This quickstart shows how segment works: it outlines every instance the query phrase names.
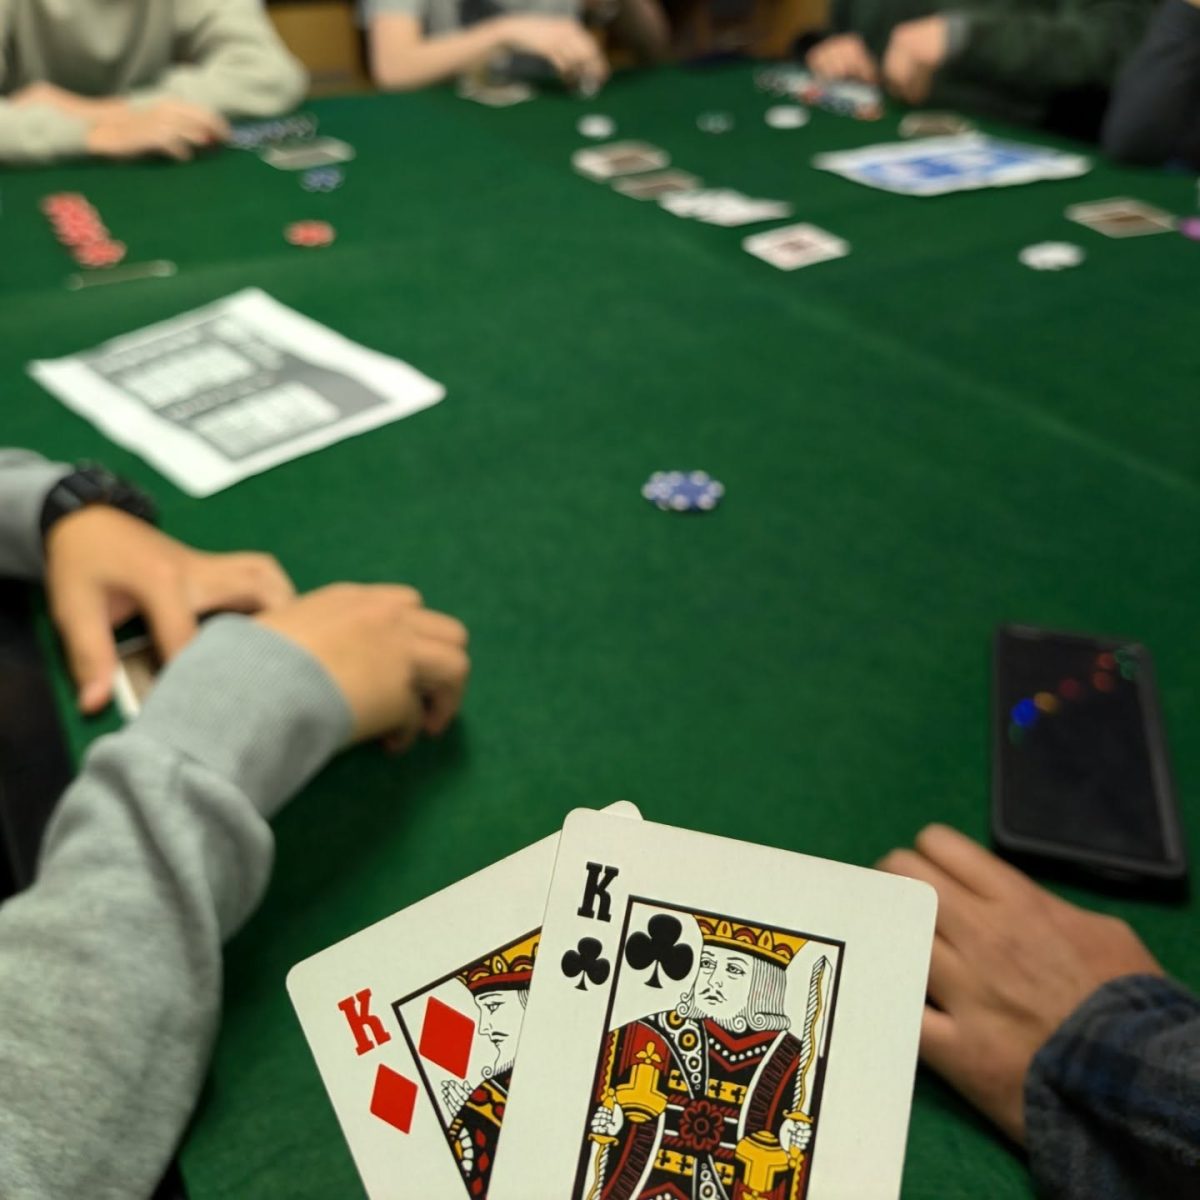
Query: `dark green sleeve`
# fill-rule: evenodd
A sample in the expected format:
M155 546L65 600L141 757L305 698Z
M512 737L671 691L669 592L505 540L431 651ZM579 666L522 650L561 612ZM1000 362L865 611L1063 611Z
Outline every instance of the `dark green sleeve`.
M981 83L1003 86L1022 96L1039 96L1087 86L1108 87L1114 80L1123 61L1140 41L1154 8L1154 0L1043 0L1042 5L1015 10L1007 5L968 6L961 10L968 18L966 44L947 66L958 76L969 77Z

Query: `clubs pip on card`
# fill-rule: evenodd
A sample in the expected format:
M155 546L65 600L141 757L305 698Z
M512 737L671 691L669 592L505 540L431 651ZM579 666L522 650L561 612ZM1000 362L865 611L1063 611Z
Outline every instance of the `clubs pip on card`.
M488 1200L779 1200L895 1200L899 1192L936 908L934 890L915 880L655 824L581 810L569 815L561 834L500 1150L490 1182Z
M743 249L780 270L790 271L816 263L846 256L850 251L850 245L846 241L811 224L798 224L769 230L743 239Z
M597 181L605 181L618 176L660 170L670 165L670 158L666 152L649 144L633 141L625 141L578 150L572 155L571 164L577 172Z
M288 992L370 1200L409 1200L414 1196L454 1200L486 1196L538 947L539 931L559 839L556 833L295 965L287 977ZM634 805L619 801L605 811L634 825L641 817Z
M1171 214L1132 198L1119 197L1099 201L1073 205L1064 210L1067 219L1086 226L1108 237L1119 238L1168 232L1176 229L1176 218Z

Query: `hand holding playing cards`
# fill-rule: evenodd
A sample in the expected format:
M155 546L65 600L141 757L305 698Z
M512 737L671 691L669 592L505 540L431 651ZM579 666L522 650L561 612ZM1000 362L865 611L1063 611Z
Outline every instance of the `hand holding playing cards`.
M949 48L949 27L944 16L935 15L898 24L893 30L883 60L883 76L885 84L890 92L908 104L921 104L929 97L934 73L944 64Z
M608 64L597 42L578 21L571 17L530 14L518 14L504 18L504 41L511 49L530 53L547 59L564 80L571 81L586 79L598 87L607 79L609 72Z
M825 79L848 79L873 84L878 81L878 67L861 36L852 33L832 36L821 41L807 54L806 63L815 74Z
M446 731L458 711L469 673L468 634L461 622L448 615L424 608L421 594L407 586L342 584L321 588L283 608L260 614L259 621L294 641L318 660L341 690L353 714L355 741L390 734L396 749L408 748L421 732L435 736Z
M162 658L171 659L196 633L196 615L219 609L252 612L289 601L295 593L290 581L273 557L257 553L211 554L192 549L126 513L103 505L91 505L56 522L47 534L45 580L51 613L64 643L83 712L96 712L109 701L117 658L113 628L139 613L145 617Z
M129 159L152 155L162 155L180 161L192 160L197 149L208 148L226 140L229 134L228 124L219 114L205 107L178 100L166 100L146 107L122 106L113 110L104 110L87 133L86 147L90 154L113 159Z
M1092 992L1109 980L1136 973L1163 974L1162 969L1123 920L1084 911L1056 897L970 839L949 828L933 824L917 836L915 848L894 850L878 864L882 869L931 883L938 893L939 904L921 1041L921 1058L1018 1143L1024 1142L1023 1090L1026 1073L1038 1049Z

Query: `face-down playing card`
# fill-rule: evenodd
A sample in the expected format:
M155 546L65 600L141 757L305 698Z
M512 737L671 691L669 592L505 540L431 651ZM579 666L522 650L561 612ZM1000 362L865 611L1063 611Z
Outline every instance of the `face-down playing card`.
M558 840L557 833L295 965L287 978L288 991L368 1195L375 1200L421 1195L449 1200L486 1197L507 1100L507 1092L538 950L539 928ZM622 802L606 810L628 821L639 816L635 806Z
M648 823L624 823L580 810L564 826L543 927L539 971L532 988L505 1124L505 1142L491 1180L490 1200L894 1200L899 1190L936 905L933 889L913 880Z

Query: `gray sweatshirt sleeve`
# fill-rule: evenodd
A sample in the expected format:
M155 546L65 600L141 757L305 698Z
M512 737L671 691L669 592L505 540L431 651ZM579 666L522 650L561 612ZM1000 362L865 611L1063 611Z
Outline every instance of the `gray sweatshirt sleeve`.
M305 97L308 75L283 44L258 0L175 0L179 37L176 65L167 69L153 85L130 94L133 103L150 103L169 97L201 104L232 118L273 116L295 107Z
M221 946L259 903L272 865L273 839L266 820L348 739L352 719L341 693L314 658L281 636L242 616L214 618L163 675L135 723L93 745L48 830L34 885L0 907L0 1195L7 1200L138 1200L151 1194L175 1147L199 1093L217 1026L221 984Z
M29 451L0 447L0 577L33 580L41 577L43 569L43 553L39 522L42 506L48 491L72 469L62 463L52 463Z

